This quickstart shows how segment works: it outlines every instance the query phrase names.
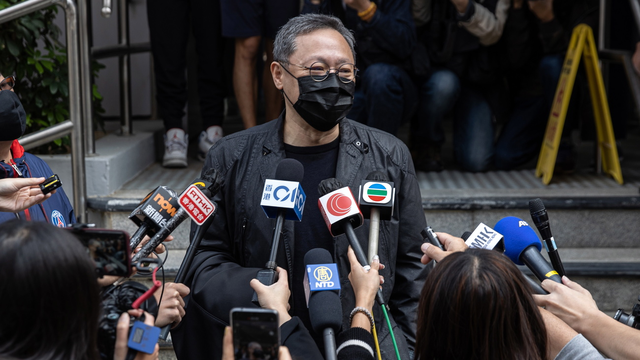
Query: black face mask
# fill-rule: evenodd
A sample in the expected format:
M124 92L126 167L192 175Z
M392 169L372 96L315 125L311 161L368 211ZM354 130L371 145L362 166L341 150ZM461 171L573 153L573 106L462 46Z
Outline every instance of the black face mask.
M311 76L307 76L296 78L299 86L299 97L294 105L284 92L283 93L301 117L311 126L315 129L323 132L331 130L339 121L346 117L352 106L353 102L353 96L355 89L355 83L352 81L348 83L343 83L335 73L330 73L326 79L322 81L315 81Z
M17 139L23 135L26 127L26 114L18 97L13 91L5 90L0 92L0 130L0 141L11 141Z

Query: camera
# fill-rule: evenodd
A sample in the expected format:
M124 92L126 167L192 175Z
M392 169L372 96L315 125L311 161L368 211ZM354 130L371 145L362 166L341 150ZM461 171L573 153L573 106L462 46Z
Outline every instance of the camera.
M618 309L615 315L614 314L614 319L633 328L640 329L640 303L637 303L633 306L631 314L625 313L622 309ZM637 300L640 302L640 295Z

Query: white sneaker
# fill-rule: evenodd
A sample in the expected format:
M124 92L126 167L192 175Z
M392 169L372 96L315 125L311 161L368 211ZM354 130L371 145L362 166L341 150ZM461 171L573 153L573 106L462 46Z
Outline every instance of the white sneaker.
M198 146L198 160L204 161L209 150L212 145L213 145L223 137L223 129L219 126L210 126L207 130L202 132L199 137Z
M177 128L173 128L168 130L164 137L165 141L165 152L163 158L162 166L172 168L182 168L187 167L187 159L188 135L181 129Z

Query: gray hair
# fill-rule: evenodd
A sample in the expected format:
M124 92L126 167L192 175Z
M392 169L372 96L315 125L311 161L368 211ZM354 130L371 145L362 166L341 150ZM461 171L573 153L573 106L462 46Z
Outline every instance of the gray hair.
M296 40L298 36L305 35L317 30L326 29L333 29L340 33L346 41L351 49L354 60L356 56L355 49L355 39L353 33L342 24L341 20L334 16L319 14L305 14L292 18L283 26L278 31L274 41L273 57L274 61L283 62L287 62L296 49Z

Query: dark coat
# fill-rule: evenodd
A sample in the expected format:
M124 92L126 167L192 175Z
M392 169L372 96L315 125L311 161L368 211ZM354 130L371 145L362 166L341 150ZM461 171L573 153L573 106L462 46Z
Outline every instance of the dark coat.
M73 208L62 187L58 188L55 194L41 204L35 205L26 210L19 213L0 212L0 223L2 223L17 218L48 222L59 227L65 227L76 222ZM17 166L19 171L22 175L17 174L13 167L9 164L4 162L0 162L0 179L17 177L32 178L43 177L47 178L54 174L48 165L41 159L34 155L26 152L16 139L11 148L14 159L13 160Z
M203 171L213 168L223 176L224 184L214 199L219 206L216 217L203 240L190 270L187 285L192 288L184 320L172 333L178 359L220 358L223 327L229 323L229 310L234 307L252 307L250 281L268 260L275 220L266 218L259 204L265 180L274 178L277 165L285 156L283 140L283 115L279 119L226 137L214 145L209 152ZM408 351L415 345L416 314L419 297L428 269L420 263L422 238L419 233L426 225L418 183L410 154L404 143L388 133L348 120L343 120L340 125L340 142L336 173L336 178L356 194L361 181L372 171L382 171L394 182L396 190L396 210L392 219L380 223L379 253L380 261L387 266L381 273L385 278L383 296L391 308L390 317L402 357L409 359ZM348 240L342 235L335 238L334 258L338 265L342 287L343 329L349 328L349 315L355 304L355 297L348 279L350 268L347 256ZM284 226L277 257L278 265L288 270L290 284L294 261L303 261L294 257L294 224L288 220ZM383 356L396 357L382 311L375 305L374 310ZM369 224L367 220L364 225L355 230L363 249L367 252ZM291 354L304 359L306 354Z

